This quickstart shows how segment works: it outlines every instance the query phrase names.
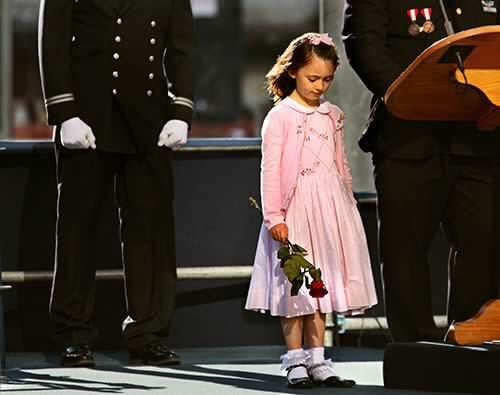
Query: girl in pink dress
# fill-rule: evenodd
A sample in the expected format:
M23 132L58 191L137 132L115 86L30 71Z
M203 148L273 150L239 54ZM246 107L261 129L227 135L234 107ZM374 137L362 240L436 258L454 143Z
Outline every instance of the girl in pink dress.
M330 386L351 387L355 381L342 379L335 375L331 361L324 358L325 313L359 314L377 303L376 295L365 234L352 189L352 180L344 151L343 134L343 113L338 107L321 99L331 84L339 61L331 38L327 34L307 33L292 41L267 75L268 90L274 97L275 105L263 122L262 133L261 193L264 220L259 237L251 281L245 309L268 312L272 315L281 317L281 324L288 351L282 358L282 368L287 371L287 382L290 387L309 388L314 383ZM308 251L307 259L322 272L322 279L328 292L324 298L311 297L306 287L301 287L298 295L291 297L291 284L286 277L277 257L277 252L287 240L300 245Z

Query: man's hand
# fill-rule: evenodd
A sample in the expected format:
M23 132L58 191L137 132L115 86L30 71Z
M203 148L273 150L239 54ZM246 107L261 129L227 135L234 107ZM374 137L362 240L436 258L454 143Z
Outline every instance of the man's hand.
M271 237L275 240L279 242L286 243L287 239L288 241L288 237L289 231L287 225L283 223L276 225L269 230Z
M169 120L164 126L159 136L158 142L158 146L173 147L187 143L188 124L184 121L173 119L175 120Z
M69 149L86 149L90 148L95 149L96 147L96 140L94 135L90 127L78 117L75 117L65 121L61 125L61 142L63 146Z

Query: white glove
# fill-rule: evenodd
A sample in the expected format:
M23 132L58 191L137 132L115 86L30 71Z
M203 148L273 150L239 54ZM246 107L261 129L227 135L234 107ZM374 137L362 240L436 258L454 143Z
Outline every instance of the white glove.
M188 125L185 121L179 120L173 119L175 120L169 120L164 126L159 136L158 142L158 146L172 147L185 144L187 141Z
M63 122L61 126L61 142L64 147L71 149L86 149L90 148L95 149L96 147L96 140L94 135L90 127L78 117L74 117L70 119Z

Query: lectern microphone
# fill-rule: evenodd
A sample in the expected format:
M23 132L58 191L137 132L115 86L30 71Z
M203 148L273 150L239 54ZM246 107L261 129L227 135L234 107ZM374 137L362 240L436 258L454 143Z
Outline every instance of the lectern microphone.
M456 59L456 63L458 68L464 77L465 81L465 87L467 90L467 84L468 86L467 79L465 73L465 69L461 52L459 48L453 47L449 49L452 50ZM443 0L439 0L440 5L444 19L444 27L447 34L449 37L455 33L451 22L448 16L448 14L443 2Z
M446 9L444 5L443 0L439 0L440 5L444 18L445 21L444 24L445 29L448 36L452 35L455 33L451 22L448 16Z

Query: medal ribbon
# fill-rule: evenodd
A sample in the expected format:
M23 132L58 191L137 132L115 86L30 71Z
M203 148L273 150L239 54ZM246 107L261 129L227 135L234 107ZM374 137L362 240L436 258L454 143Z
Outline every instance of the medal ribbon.
M419 10L416 8L412 9L408 9L407 11L407 14L410 19L412 23L415 23L417 19L418 13Z
M426 21L430 21L431 19L432 12L432 8L423 8L425 9L421 9L421 11L420 11L422 15L423 16L425 17Z

